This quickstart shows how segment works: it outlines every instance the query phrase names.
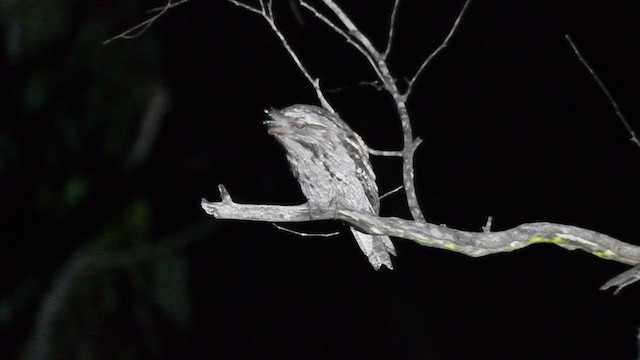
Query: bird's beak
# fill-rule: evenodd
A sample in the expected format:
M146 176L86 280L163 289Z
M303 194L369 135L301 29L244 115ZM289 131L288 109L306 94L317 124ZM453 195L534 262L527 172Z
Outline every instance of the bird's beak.
M278 110L272 108L268 110L265 108L264 112L270 119L263 121L263 122L268 128L267 132L271 135L280 135L285 133L286 131L285 127L281 126L282 122L286 121L286 117Z
M268 134L273 135L282 135L286 133L285 128L276 126L268 125L269 126L267 132Z

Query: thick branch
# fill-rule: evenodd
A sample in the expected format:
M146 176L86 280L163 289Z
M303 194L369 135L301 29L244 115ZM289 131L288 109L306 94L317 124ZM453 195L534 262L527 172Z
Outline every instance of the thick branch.
M222 200L218 202L209 202L203 198L201 205L206 213L218 219L228 219L273 222L299 222L334 219L344 221L368 233L392 236L411 240L421 245L457 252L468 256L477 257L517 250L538 243L550 243L569 250L579 249L604 259L611 260L630 265L640 264L640 246L628 244L604 234L578 227L544 222L523 224L511 229L495 232L485 230L481 232L468 232L428 223L391 217L379 217L369 213L364 213L343 209L337 209L332 206L324 208L314 207L312 217L308 205L285 206L275 205L248 205L235 203L223 185L218 185ZM637 281L640 276L638 269L634 268L607 282L601 289L605 289L611 286L623 287Z
M422 245L448 250L474 257L486 256L490 254L513 251L537 243L551 243L569 250L579 249L606 259L632 265L640 263L640 247L627 244L611 237L594 231L573 226L550 223L528 223L508 230L496 232L468 232L437 225L391 217L379 217L371 214L336 208L330 206L325 208L313 208L313 216L310 215L310 208L305 204L292 206L270 205L249 205L235 203L221 186L223 196L221 202L210 202L203 199L201 205L206 212L218 219L228 219L273 222L299 222L335 219L345 221L358 228L372 234L387 235L411 240Z

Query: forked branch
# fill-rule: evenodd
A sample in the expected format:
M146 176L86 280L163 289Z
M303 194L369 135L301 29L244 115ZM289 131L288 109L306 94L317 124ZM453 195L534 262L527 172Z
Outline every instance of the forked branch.
M403 160L403 184L409 209L414 219L422 222L426 221L420 208L415 191L414 181L413 156L420 140L413 137L411 121L406 104L407 96L413 83L432 58L444 48L457 28L461 18L471 0L467 0L462 10L456 19L453 27L441 46L428 57L413 78L406 93L402 93L396 84L395 79L388 67L387 58L390 53L399 1L395 0L392 8L387 43L384 51L378 51L370 39L366 36L334 0L321 0L339 21L335 22L327 17L319 10L304 0L300 0L300 4L362 54L374 71L386 91L392 96L401 124L403 136L403 149L401 153ZM318 80L311 77L287 42L281 31L277 27L273 18L270 1L259 0L260 7L251 6L236 0L228 0L232 3L250 11L261 15L269 24L307 79L313 85L319 100L324 107L329 106L318 85ZM391 152L371 151L372 155L398 156L398 152Z
M370 64L387 92L392 96L401 124L403 136L403 183L408 206L413 218L418 221L426 222L417 199L414 182L413 156L416 149L415 142L420 140L413 138L410 116L406 104L406 95L399 90L388 66L386 57L390 50L388 46L384 52L378 51L370 40L355 24L339 6L332 0L321 0L340 21L341 25L336 24L321 14L318 10L302 1L303 6L311 11L334 31L346 38L349 43L354 45ZM395 1L392 13L392 20L390 26L393 27L395 15L398 3ZM388 43L389 45L394 29L390 28ZM340 30L343 26L347 31Z
M344 221L369 233L405 238L426 246L449 250L476 257L496 253L513 251L537 243L549 243L571 250L579 249L606 259L632 265L640 263L640 247L628 244L601 233L573 226L549 223L528 223L505 231L491 232L489 220L482 232L467 232L427 223L423 216L415 194L413 156L421 140L413 137L410 117L406 104L407 99L420 75L437 55L446 47L458 28L462 17L468 8L470 0L466 1L443 42L422 63L409 82L406 91L402 92L398 87L386 61L391 49L399 1L394 0L386 45L384 51L379 51L334 0L320 0L337 20L332 20L306 1L300 0L301 5L361 53L374 71L383 87L392 97L400 120L403 134L403 148L401 152L369 152L374 154L403 157L403 185L410 210L415 221L393 218L384 218L369 214L342 209L313 207L313 220L332 219ZM219 219L231 219L255 221L280 222L310 221L309 208L306 204L295 206L259 205L243 205L234 203L225 188L221 184L219 188L222 198L221 202L209 202L203 199L201 205L207 213ZM318 84L318 80L311 77L275 23L270 0L258 0L259 7L251 6L236 0L228 0L233 4L260 15L267 21L307 79L313 86L322 105L330 109ZM615 287L621 288L640 279L640 265L606 283L602 288ZM572 44L576 53L608 96L620 117L620 112L605 88ZM634 133L630 130L633 142L638 143ZM628 123L621 118L630 131Z

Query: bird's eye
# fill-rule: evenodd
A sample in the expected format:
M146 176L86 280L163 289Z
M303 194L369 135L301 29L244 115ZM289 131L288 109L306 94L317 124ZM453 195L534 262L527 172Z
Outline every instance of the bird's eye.
M295 120L293 123L293 124L296 128L301 129L305 128L306 124L304 121L300 120Z

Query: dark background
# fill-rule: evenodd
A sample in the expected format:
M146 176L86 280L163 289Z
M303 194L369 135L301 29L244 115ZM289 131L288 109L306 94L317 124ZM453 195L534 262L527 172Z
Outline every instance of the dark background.
M308 359L401 358L636 359L639 321L639 286L632 286L616 296L597 288L627 267L577 251L572 253L550 245L538 245L515 252L474 259L396 239L395 270L374 272L343 225L332 222L290 225L297 230L312 232L341 230L335 238L300 238L263 223L212 220L199 207L200 199L218 200L216 184L225 184L236 201L244 203L296 204L305 202L279 145L264 131L262 109L301 103L317 104L313 91L262 18L223 1L192 1L166 12L143 36L102 45L102 41L145 19L143 12L161 2L119 2L30 1L7 5L3 11L3 97L0 110L0 172L3 252L0 300L2 359L31 352L39 311L53 299L64 299L52 322L50 358L178 358L209 359L304 358ZM423 74L408 102L415 135L425 140L416 155L416 187L427 221L477 232L492 215L494 231L545 220L588 228L637 244L640 196L640 153L603 94L562 37L569 33L617 100L632 127L640 132L639 63L640 11L629 1L473 1L452 41ZM360 82L376 80L365 59L303 9L293 9L289 1L274 1L277 22L343 119L375 149L400 149L402 136L390 96ZM390 67L401 85L445 36L463 3L459 1L401 1ZM123 165L135 140L151 87L160 83L169 91L171 103L148 158L133 170ZM391 0L344 2L344 9L380 49L385 45ZM77 255L99 256L106 265L79 272L63 297L53 290ZM381 193L401 184L400 160L393 158L374 158ZM409 217L402 193L382 200L382 215ZM134 257L126 266L118 263L123 253Z

